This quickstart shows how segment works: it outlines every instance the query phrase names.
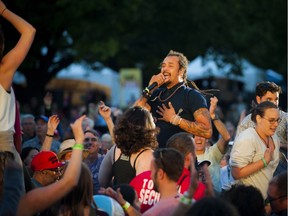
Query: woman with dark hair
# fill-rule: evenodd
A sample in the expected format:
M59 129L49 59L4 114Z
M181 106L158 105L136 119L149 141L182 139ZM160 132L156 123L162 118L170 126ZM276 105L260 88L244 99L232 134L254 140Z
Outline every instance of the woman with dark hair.
M77 186L73 188L74 189L70 191L70 193L65 196L60 202L59 211L57 215L61 216L76 215L80 216L83 215L89 215L89 213L92 209L91 208L91 203L92 205L93 211L97 210L97 207L94 201L93 196L93 187L92 176L90 171L86 164L82 162L80 176Z
M153 158L153 150L158 147L157 136L159 129L155 128L155 125L152 116L149 111L144 108L138 107L130 108L118 118L113 131L114 135L115 145L108 152L101 165L99 173L99 182L102 187L107 187L113 178L113 184L129 183L135 176L145 171L150 170L150 163Z
M255 128L251 127L240 133L238 137L235 140L231 153L230 163L233 177L241 183L245 185L250 185L258 188L261 192L264 199L265 199L267 195L268 183L272 178L279 161L279 152L280 142L275 132L280 121L279 108L271 102L266 101L257 105L252 112L251 118L255 123Z

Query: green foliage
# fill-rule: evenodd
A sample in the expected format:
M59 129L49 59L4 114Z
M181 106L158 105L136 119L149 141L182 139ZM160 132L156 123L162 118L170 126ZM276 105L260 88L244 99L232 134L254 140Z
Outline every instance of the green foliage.
M145 84L152 75L158 72L157 66L170 49L182 52L191 60L199 55L214 54L223 56L218 63L232 62L235 66L235 73L241 73L239 58L245 58L255 65L266 69L271 68L287 76L287 33L286 29L287 23L287 4L286 0L265 1L261 0L250 1L246 0L224 0L220 1L210 0L183 0L179 1L171 0L162 1L148 0L83 0L79 1L73 0L16 0L6 3L11 10L22 16L35 26L37 30L37 35L29 56L20 69L25 75L28 81L28 87L32 86L43 90L43 86L59 71L73 62L83 60L92 63L99 60L105 65L117 70L122 67L131 67L140 66L144 73ZM9 48L16 41L15 32L9 25L4 25Z

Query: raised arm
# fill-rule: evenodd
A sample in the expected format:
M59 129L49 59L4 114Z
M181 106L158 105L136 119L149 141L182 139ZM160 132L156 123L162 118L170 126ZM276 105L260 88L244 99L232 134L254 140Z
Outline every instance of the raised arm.
M43 143L41 149L41 151L49 151L51 150L51 146L53 139L54 133L60 121L57 115L53 115L49 117L48 123L48 127L46 135Z
M82 122L85 117L85 115L77 119L71 126L74 136L76 143L73 149L71 158L62 178L58 181L48 186L39 188L32 190L22 197L18 206L17 215L21 216L32 215L47 208L57 201L64 197L67 194L77 185L80 175L81 171L82 155L84 135L82 127Z
M151 109L150 105L147 102L150 94L151 97L151 95L156 88L154 88L150 90L146 87L143 91L143 93L138 100L137 99L133 106L137 106L144 107L148 110L150 111ZM164 82L165 84L165 78L163 74L161 73L154 75L150 79L148 87L149 86L153 83L157 83L157 86L161 86Z
M221 136L216 143L221 153L224 154L226 151L227 146L230 139L231 138L229 133L225 125L217 116L215 112L217 107L218 100L217 97L213 96L215 97L210 98L210 106L209 110L212 121L215 126L217 130Z
M102 101L100 101L100 103L98 107L100 109L98 109L101 116L102 116L106 123L110 134L112 138L113 144L115 143L113 129L114 131L114 123L111 117L111 108L105 105L106 104Z
M25 58L32 44L34 37L36 31L34 27L23 19L8 9L4 3L0 0L0 12L3 18L12 24L21 35L15 47L10 50L1 60L0 75L1 73L0 79L0 83L6 91L9 91L13 80L13 77L17 69ZM4 47L4 44L1 45Z

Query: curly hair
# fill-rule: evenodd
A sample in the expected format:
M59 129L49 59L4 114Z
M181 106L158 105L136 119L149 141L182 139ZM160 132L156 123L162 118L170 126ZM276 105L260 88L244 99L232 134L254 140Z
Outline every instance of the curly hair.
M139 152L141 149L146 148L156 149L158 147L157 136L158 132L159 134L159 129L152 126L153 124L153 119L149 111L143 108L136 106L137 107L130 108L119 117L116 122L114 129L115 142L117 146L121 151L125 155L130 156L131 154Z

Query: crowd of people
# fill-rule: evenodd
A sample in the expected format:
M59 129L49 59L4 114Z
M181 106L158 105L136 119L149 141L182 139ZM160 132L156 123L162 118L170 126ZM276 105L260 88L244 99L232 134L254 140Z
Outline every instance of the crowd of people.
M12 87L13 77L17 69L24 60L32 44L36 30L33 26L11 11L0 0L0 15L14 26L20 34L20 38L16 45L4 55L4 35L0 32L1 57L0 78L0 215L53 215L58 216L75 215L142 215L146 216L165 215L178 215L281 216L287 215L287 113L278 108L281 88L273 82L265 81L255 85L255 101L248 116L241 115L237 126L225 121L225 116L219 114L218 98L203 90L198 89L195 83L187 80L188 59L180 52L170 51L161 63L160 72L152 76L147 87L133 105L113 116L112 109L103 102L97 102L97 112L92 115L88 112L75 113L74 117L65 121L51 109L54 95L48 94L44 96L43 104L45 108L42 114L36 116L32 113L20 113ZM105 132L97 130L96 120L108 128ZM213 130L220 134L216 140L212 139Z

